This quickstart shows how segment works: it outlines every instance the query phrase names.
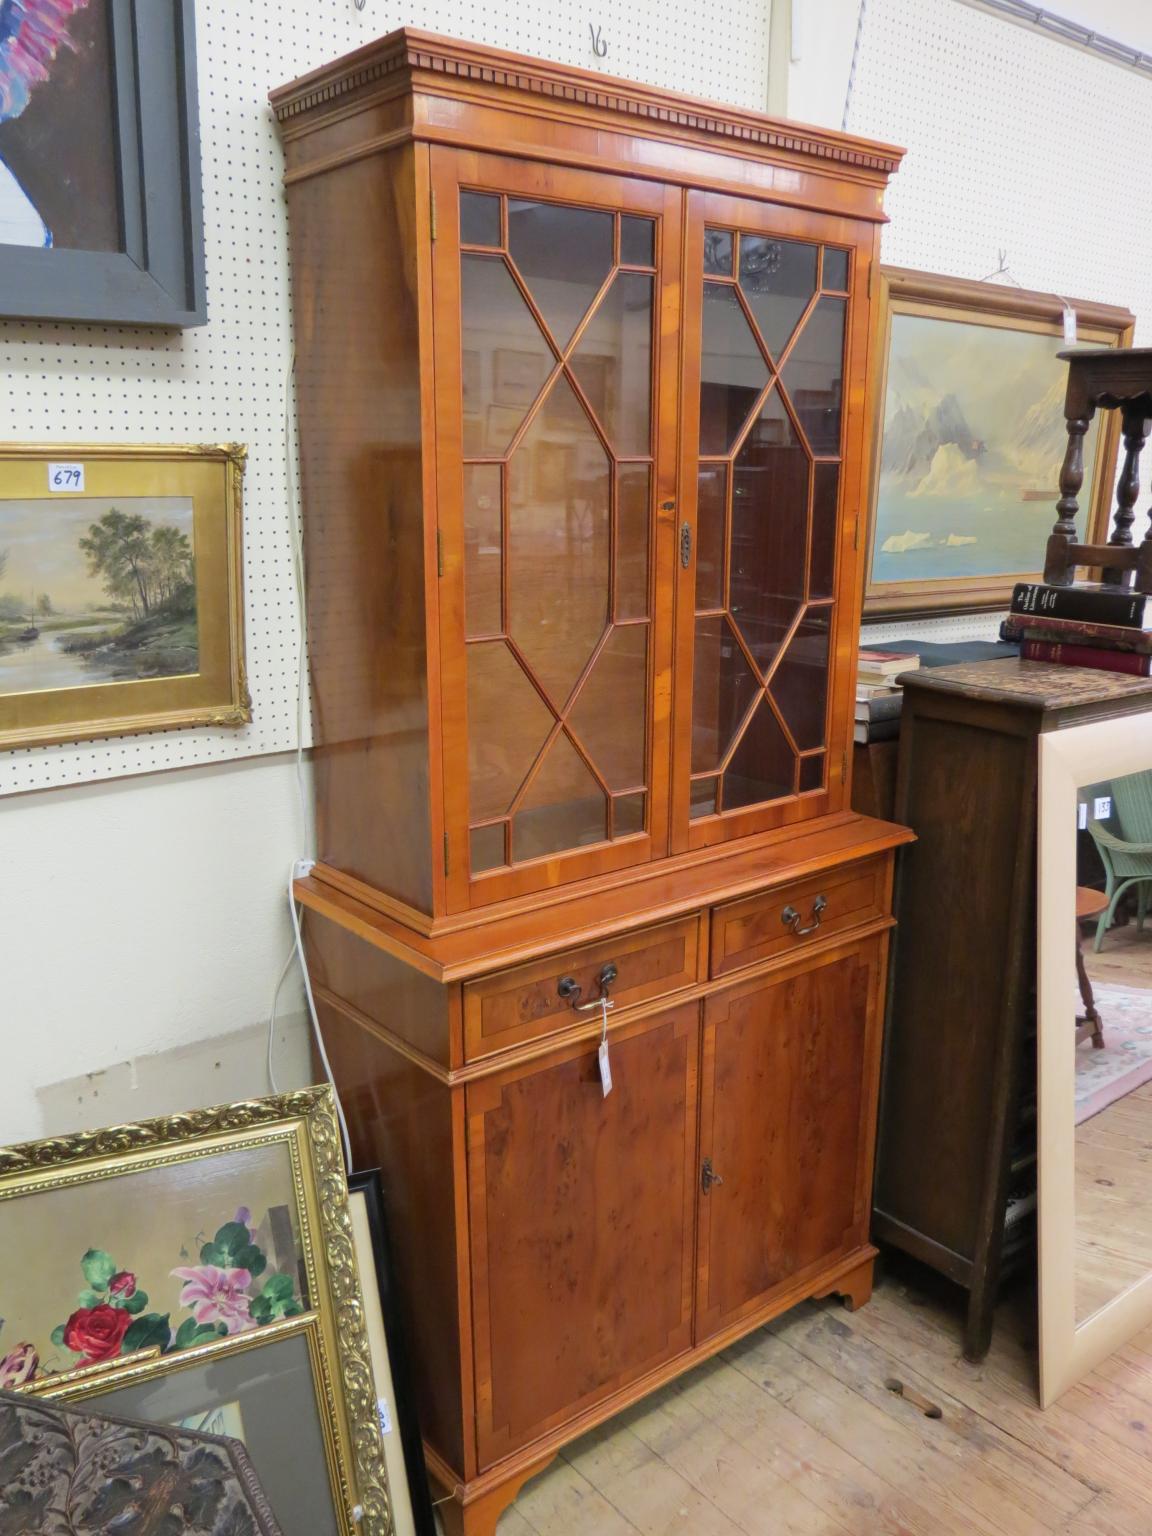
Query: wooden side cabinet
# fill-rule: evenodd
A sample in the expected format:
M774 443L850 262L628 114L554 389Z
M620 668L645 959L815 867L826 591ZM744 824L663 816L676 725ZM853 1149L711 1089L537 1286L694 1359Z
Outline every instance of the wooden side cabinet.
M868 481L871 300L885 187L899 150L406 28L276 92L290 207L319 859L299 890L321 1027L359 1161L383 1167L430 1466L452 1529L487 1536L520 1485L568 1440L799 1299L836 1290L863 1301L872 1277L867 1215L893 851L909 834L851 809L849 759L862 573L860 518Z

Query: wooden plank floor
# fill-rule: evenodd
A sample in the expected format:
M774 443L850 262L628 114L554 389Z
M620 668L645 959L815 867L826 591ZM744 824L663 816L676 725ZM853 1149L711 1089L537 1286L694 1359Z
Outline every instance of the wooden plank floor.
M834 1301L806 1304L574 1444L523 1492L498 1527L503 1536L861 1536L1151 1536L1152 1512L1152 1329L1043 1414L1036 1403L1033 1305L1026 1294L1003 1306L992 1351L979 1367L961 1359L959 1303L935 1278L910 1266L882 1281L869 1305L852 1315ZM897 1381L940 1412L936 1418L889 1387Z

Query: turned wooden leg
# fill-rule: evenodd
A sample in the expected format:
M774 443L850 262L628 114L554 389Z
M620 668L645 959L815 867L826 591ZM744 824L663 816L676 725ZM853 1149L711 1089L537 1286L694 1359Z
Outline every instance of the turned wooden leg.
M847 1309L854 1312L869 1301L873 1287L873 1276L875 1256L867 1259L839 1279L825 1290L817 1293L820 1297L832 1295L841 1296Z
M434 1489L435 1508L447 1536L496 1536L500 1517L514 1501L525 1483L545 1469L555 1457L554 1451L542 1459L515 1473L496 1485L472 1493L467 1489L456 1489L447 1496L448 1490Z

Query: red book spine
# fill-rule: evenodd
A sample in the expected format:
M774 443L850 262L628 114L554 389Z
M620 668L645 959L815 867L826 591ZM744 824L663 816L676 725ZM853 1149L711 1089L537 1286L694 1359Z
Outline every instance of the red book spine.
M1152 657L1145 655L1054 641L1027 639L1021 643L1021 657L1024 659L1091 668L1139 676L1148 676L1152 667Z

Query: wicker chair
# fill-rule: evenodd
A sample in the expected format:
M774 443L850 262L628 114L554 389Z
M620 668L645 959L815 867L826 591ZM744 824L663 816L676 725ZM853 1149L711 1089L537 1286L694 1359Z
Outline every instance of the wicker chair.
M1152 878L1152 771L1125 776L1112 782L1113 824L1119 826L1119 834L1095 819L1089 819L1088 828L1105 868L1107 905L1099 918L1094 944L1095 951L1100 951L1105 933L1112 923L1117 905L1125 893L1135 886L1137 899L1137 928L1142 929L1148 911Z

